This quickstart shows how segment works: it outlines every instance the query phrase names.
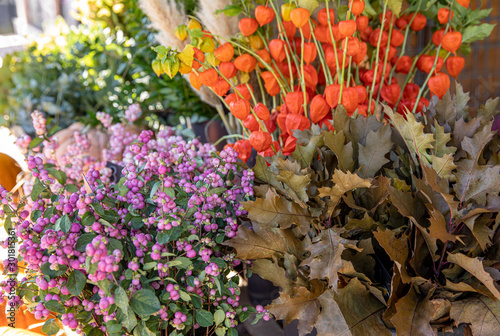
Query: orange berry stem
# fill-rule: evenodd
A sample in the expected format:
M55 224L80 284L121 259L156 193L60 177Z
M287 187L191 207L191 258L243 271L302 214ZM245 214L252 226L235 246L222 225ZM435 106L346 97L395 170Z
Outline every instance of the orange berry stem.
M257 74L257 80L259 84L259 88L261 92L262 102L263 104L267 106L266 97L266 93L264 89L264 87L262 83L262 79L260 77L261 70L256 68Z
M329 5L328 6L329 0L325 1L325 6L327 14L328 28L332 42L333 47L335 56L336 67L337 71L336 70L337 76L340 72L340 67L338 62L338 58L337 51L335 43L336 42L334 38L333 33L331 22L331 18L332 19L330 16ZM337 8L339 7L338 5Z
M293 91L294 84L293 71L291 64L290 58L290 53L289 51L292 51L288 48L285 48L285 52L288 65L289 71L290 80L290 84L289 84ZM292 54L293 55L294 55L293 51ZM293 57L294 59L296 58L294 57ZM296 66L297 68L297 63Z
M383 18L381 24L380 32L377 44L375 59L374 63L375 65L374 75L374 79L371 86L369 100L368 107L368 111L371 111L371 107L373 96L373 94L375 87L378 71L379 61L378 63L379 58L380 48L382 39L382 35L384 31L384 27L386 19L387 5L387 0L384 1L383 12L382 16ZM375 113L376 111L376 107L378 106L375 106Z
M349 64L348 66L349 70L347 74L347 86L350 86L351 82L351 76L352 72L351 70L352 62L352 58L350 55L349 60Z
M411 81L416 73L417 69L416 70L416 65L420 56L426 53L430 49L432 45L432 41L430 41L422 50L419 54L415 56L412 65L408 74L404 82L403 86L400 88L404 89L407 84ZM397 100L396 106L398 105L402 98L402 96L401 95L398 101Z
M344 88L344 78L346 66L345 67L347 53L347 49L348 41L349 37L345 37L345 46L343 52L342 68L342 72L340 80L340 91L338 104L341 104L343 90ZM346 13L346 21L350 19L350 16L352 8L352 2L350 2L348 10ZM350 67L352 57L350 57L348 73L349 75L351 71ZM349 79L347 82L347 86L349 86Z
M307 92L305 83L304 68L304 45L305 41L302 28L298 28L301 36L301 63L300 61L301 69L301 75L300 80L304 98L304 102L303 103L305 116L308 117L307 106Z
M326 64L326 61L323 48L321 46L314 33L312 33L312 36L318 52L318 58L322 66L323 71L325 75L325 80L327 85L329 85L333 84L333 81L332 76L330 70ZM309 25L312 32L313 30L313 26L311 21L309 21Z
M347 45L349 37L345 37L345 45L346 45L343 51L342 70L342 71L339 84L340 84L340 91L338 104L342 103L341 102L344 83L344 77L345 71L346 65L345 67L347 52Z
M230 134L234 134L234 130L229 124L223 110L220 108L215 107L218 113L222 120L227 132ZM230 109L227 103L220 97L219 97L222 103L226 106L228 110ZM195 74L198 74L198 71L195 69L191 70L195 72ZM209 88L211 91L215 93L213 89L211 88ZM217 71L219 70L217 69L216 69ZM221 76L223 75L221 74L220 74ZM227 80L225 77L224 78Z
M272 73L281 89L285 92L286 91L290 91L288 84L286 81L284 83L277 77L275 72L274 69L269 66L258 54L247 48L229 39L220 36L218 37L225 41L230 43L238 48L240 48L252 56L258 61L262 63L266 69ZM287 88L284 87L283 84L287 84ZM207 32L207 35L216 36L213 34L208 34Z
M389 24L389 29L388 40L385 53L383 69L382 73L381 82L377 96L376 102L376 106L379 104L381 92L384 85L385 79L385 74L387 66L389 51L390 51L391 43L390 45L392 34L393 28L393 24ZM395 14L392 14L391 18L390 19L392 23L394 15ZM382 112L382 117L384 116L384 112L382 109L381 114ZM409 27L406 28L409 29Z
M408 24L406 28L404 40L402 45L401 52L399 56L399 58L403 56L404 55L406 50L406 46L410 30L410 27L414 20L416 16L417 15L412 15L409 23ZM389 84L391 84L392 78L394 74L396 67L394 66L391 70L391 72L389 78ZM420 0L417 9L418 10L414 13L416 14L418 13L421 5L422 0ZM404 88L404 87L405 86L401 87ZM405 84L406 85L407 81Z
M282 21L279 13L274 5L273 1L270 2L271 6L272 7L276 14L276 18L278 27L278 33L281 29L281 34L278 35L282 35L283 39L287 45L289 49L285 49L287 60L289 66L290 72L290 74L292 70L291 67L289 51L293 50L287 35L286 32L284 25ZM292 58L294 62L297 69L299 68L298 61L298 60L292 52ZM291 86L293 92L293 75L291 75ZM279 72L280 71L278 67L276 66ZM274 63L274 58L273 61Z
M271 60L275 66L275 68L278 73L284 82L288 84L286 85L289 85L287 80L286 79L286 78L277 65L276 61L272 58L271 59ZM262 39L267 50L268 49L269 51L269 46L267 42L267 39L262 36L260 32L259 31L259 35ZM290 68L290 62L288 52L289 51L285 50L289 66ZM292 82L292 88L293 86L293 80ZM271 70L274 72L276 70Z
M435 71L438 59L440 50L441 50L441 43L437 48L436 52L433 66L421 88L420 88L418 96L417 96L415 104L412 110L413 115L415 113L418 106L418 104L422 96L425 87L426 87L429 80ZM452 11L450 9L450 13L449 15L450 17L446 25L445 31L444 34L446 34L450 28L451 19L451 15ZM448 5L451 7L451 4Z

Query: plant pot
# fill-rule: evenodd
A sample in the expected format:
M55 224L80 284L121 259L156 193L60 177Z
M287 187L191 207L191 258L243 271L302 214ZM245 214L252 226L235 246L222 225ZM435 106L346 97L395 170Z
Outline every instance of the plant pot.
M275 286L269 281L262 278L254 272L248 280L248 295L250 302L254 305L262 305L264 306L269 304L275 299L279 296L279 288Z
M284 332L284 336L299 336L298 327L298 320L295 320L290 323L284 326L283 330ZM311 332L304 336L317 336L317 333L315 327Z
M198 137L202 142L207 143L214 143L218 141L223 136L227 135L227 132L222 121L218 119L208 121L199 123L193 123L192 126L193 131L196 137ZM219 151L223 149L227 142L225 141L220 141L216 147Z

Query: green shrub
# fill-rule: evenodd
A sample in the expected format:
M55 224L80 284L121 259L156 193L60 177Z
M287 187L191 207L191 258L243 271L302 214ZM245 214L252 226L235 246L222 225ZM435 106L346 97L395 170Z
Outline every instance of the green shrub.
M0 124L6 125L19 124L28 132L33 132L29 115L35 108L43 112L63 128L77 120L94 125L98 122L95 117L96 112L103 111L117 117L132 103L139 102L145 112L140 122L147 123L151 126L159 123L176 124L181 116L188 117L193 115L210 116L214 114L212 108L201 101L183 78L171 79L156 77L150 65L155 56L151 47L156 44L153 33L149 30L147 17L136 7L136 0L126 0L124 12L120 14L123 24L118 22L110 27L106 26L109 20L91 21L89 25L82 25L71 29L62 21L58 23L59 32L53 36L44 36L45 43L39 42L31 46L27 50L14 53L5 57L0 72L2 79L0 86Z

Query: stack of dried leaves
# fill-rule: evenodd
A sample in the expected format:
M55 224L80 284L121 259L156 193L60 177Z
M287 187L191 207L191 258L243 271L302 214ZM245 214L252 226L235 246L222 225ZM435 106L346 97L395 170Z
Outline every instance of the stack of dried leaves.
M500 136L491 130L493 118L500 104L500 99L490 100L474 113L467 109L468 97L457 84L457 95L448 94L440 101L434 101L422 116L394 114L390 109L385 109L390 121L386 126L374 117L351 119L343 110L337 110L334 119L335 133L314 128L296 133L299 145L291 157L274 157L267 162L259 156L254 171L261 184L255 188L255 200L244 203L253 229L240 229L238 236L227 243L236 249L238 257L253 261L252 271L280 286L280 295L268 308L276 317L289 323L298 318L299 335L305 335L315 327L319 335L391 335L390 329L395 329L398 335L434 335L437 330L449 331L458 324L465 323L473 335L498 335L500 327L500 234L498 228L500 224Z

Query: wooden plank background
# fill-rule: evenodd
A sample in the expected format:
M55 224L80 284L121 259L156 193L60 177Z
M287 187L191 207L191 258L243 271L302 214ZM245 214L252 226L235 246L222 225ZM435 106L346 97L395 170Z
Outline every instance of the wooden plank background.
M496 0L473 0L470 7L477 8L493 8L491 15L483 21L488 23L497 24L490 37L482 41L473 43L472 46L472 52L466 59L466 65L462 72L458 77L458 81L463 85L465 92L469 92L471 97L470 107L477 108L489 98L500 97L500 28L498 23L500 22L500 1Z

